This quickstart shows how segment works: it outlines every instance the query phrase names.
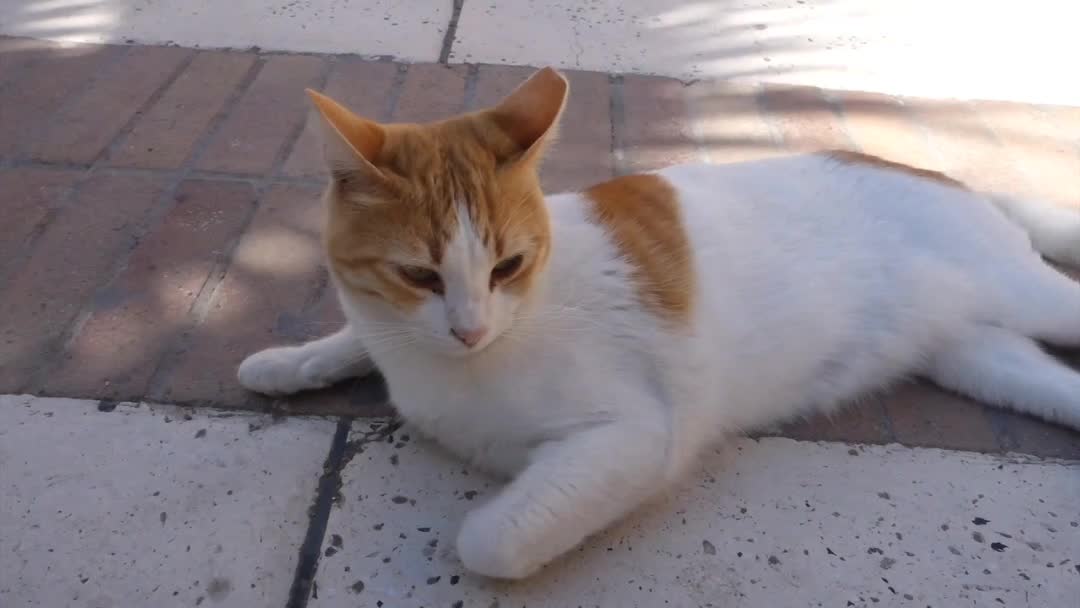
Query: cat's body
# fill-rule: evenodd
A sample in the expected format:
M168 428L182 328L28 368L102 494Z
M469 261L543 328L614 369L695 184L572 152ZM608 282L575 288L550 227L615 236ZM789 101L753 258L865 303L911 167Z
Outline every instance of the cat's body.
M624 177L581 193L550 196L538 203L549 218L543 262L518 262L529 283L495 331L477 330L461 318L498 319L499 312L461 313L482 295L455 301L454 272L466 278L483 251L470 240L483 231L461 218L439 246L439 284L420 277L444 303L451 334L467 345L464 357L401 330L401 305L387 306L392 296L373 297L368 279L354 277L330 238L331 265L349 325L341 333L307 345L259 352L241 366L241 382L267 393L296 392L378 367L387 379L393 402L406 420L478 466L515 478L499 495L467 516L457 546L466 567L488 576L524 577L631 510L680 475L706 445L726 435L834 408L906 376L922 374L950 389L1080 428L1080 376L1043 354L1034 340L1080 346L1080 287L1045 264L1030 243L1067 263L1080 262L1080 219L1070 213L977 194L923 172L907 172L855 154L820 154L722 166L679 166L648 176ZM501 289L494 260L483 267L493 295Z

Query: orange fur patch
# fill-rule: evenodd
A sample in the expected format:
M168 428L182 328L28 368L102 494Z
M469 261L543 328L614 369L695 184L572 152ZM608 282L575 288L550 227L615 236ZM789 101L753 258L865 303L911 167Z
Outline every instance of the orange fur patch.
M849 164L860 164L872 166L907 174L957 188L968 189L965 184L940 172L916 167L884 159L880 157L849 150L831 150L823 152L827 157Z
M520 254L525 257L520 269L499 288L516 294L527 290L546 263L550 246L550 225L536 167L564 105L568 87L564 78L552 69L539 70L497 107L432 123L381 125L357 116L323 95L309 92L329 129L323 131L332 178L326 195L329 211L324 235L330 263L343 279L344 287L365 295L380 297L398 308L409 309L421 304L431 293L407 282L396 269L400 264L438 268L447 244L457 230L462 210L495 261Z
M694 281L691 249L682 219L676 192L664 178L651 174L625 176L591 187L583 193L592 204L592 212L596 221L606 227L622 253L635 269L634 276L642 302L657 314L670 321L681 324L689 322L692 309L692 298Z

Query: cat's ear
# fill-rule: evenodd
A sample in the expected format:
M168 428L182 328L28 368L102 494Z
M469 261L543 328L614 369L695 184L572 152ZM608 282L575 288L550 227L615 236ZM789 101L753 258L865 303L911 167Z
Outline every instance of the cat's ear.
M565 77L549 66L536 72L520 85L496 106L488 111L492 121L514 141L521 154L518 158L536 161L556 135L559 120L568 96L569 85Z
M332 174L359 172L374 175L380 174L374 163L386 141L385 129L377 123L358 116L332 99L311 89L306 89L320 118L323 151L325 160Z

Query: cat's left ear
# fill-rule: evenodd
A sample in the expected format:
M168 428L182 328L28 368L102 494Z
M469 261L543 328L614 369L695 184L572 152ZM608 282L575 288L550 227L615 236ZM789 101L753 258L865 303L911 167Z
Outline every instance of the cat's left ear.
M520 150L519 160L535 161L539 159L546 148L556 136L560 117L568 97L569 87L568 80L555 70L549 67L536 72L496 106L488 111L492 121L513 140Z

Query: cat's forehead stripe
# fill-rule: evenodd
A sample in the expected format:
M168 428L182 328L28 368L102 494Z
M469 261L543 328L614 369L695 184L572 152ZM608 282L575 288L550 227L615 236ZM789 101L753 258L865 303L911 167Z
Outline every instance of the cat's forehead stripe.
M676 192L667 180L657 175L647 174L621 177L589 188L583 194L590 207L592 218L606 229L624 257L634 268L634 279L643 304L663 318L681 325L689 324L695 288L690 245Z

